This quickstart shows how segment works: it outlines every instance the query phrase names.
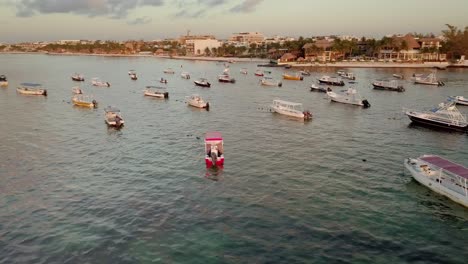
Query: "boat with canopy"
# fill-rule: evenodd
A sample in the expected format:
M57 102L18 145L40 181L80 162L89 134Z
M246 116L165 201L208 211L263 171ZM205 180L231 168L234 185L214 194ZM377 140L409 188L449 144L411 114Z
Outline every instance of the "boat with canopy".
M220 132L207 132L205 135L205 163L207 168L210 168L214 166L218 167L222 167L224 164L224 151L223 138Z

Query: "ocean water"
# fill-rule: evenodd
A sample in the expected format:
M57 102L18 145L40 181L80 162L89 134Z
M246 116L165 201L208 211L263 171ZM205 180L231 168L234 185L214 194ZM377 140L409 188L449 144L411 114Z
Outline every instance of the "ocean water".
M351 69L358 78L353 86L373 105L368 109L328 102L323 93L310 92L308 87L323 75L333 75L337 69L311 69L312 75L301 81L283 81L283 87L262 87L254 74L256 62L228 64L236 84L219 84L215 77L225 69L222 63L148 58L118 58L82 56L0 55L0 72L9 78L9 86L0 90L0 263L466 263L468 238L468 209L417 184L404 169L403 158L436 153L468 167L468 135L414 126L402 112L402 108L429 109L452 95L468 95L468 70L454 69L437 72L447 85L443 87L418 86L403 80L407 92L374 91L370 83L375 79L386 78L397 72L408 77L421 69ZM225 165L223 169L205 169L203 157L203 136L206 131L221 131L225 141ZM311 122L302 122L271 113L268 105L276 98L301 103L314 114ZM100 106L96 109L77 108L70 104L71 88L79 84L86 94L93 94ZM121 130L108 129L104 122L104 108L107 104L121 108L126 124ZM161 77L168 79L169 100L143 97L143 88L148 85L158 85ZM40 82L48 91L48 97L18 95L14 89L22 82ZM191 108L184 103L184 97L198 93L210 102L210 111ZM199 77L206 77L212 82L212 88L195 87L192 81ZM91 87L90 81L95 76L111 83L111 88ZM76 72L86 75L84 83L73 82L69 77ZM279 79L282 73L294 71L271 67L272 76ZM131 68L137 71L139 79L132 82L127 73ZM193 79L185 80L180 77L180 71L188 71ZM164 74L163 70L170 66L177 72L172 75ZM239 74L240 68L248 68L248 75ZM467 115L468 107L459 106L461 111Z

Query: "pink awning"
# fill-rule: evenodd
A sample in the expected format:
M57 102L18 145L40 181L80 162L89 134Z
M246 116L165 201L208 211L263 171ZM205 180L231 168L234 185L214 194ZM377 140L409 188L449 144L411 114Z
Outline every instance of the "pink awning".
M438 156L428 156L426 157L422 157L421 160L436 166L458 176L468 179L468 168L467 168L463 166L442 158Z
M207 132L205 136L205 141L221 141L223 140L222 136L220 132Z

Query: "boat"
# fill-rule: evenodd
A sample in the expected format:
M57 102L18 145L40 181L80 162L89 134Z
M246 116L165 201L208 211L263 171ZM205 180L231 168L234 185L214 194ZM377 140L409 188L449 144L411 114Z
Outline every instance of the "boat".
M107 125L111 127L115 127L119 128L123 126L124 125L124 121L121 114L120 110L118 108L111 106L109 106L104 109L105 113L105 121Z
M393 74L392 76L395 78L400 79L404 79L404 76L400 74Z
M370 103L365 99L361 98L361 97L355 88L348 88L347 90L343 90L337 93L329 90L327 93L328 97L334 102L356 105L366 108L370 107Z
M102 81L98 78L97 77L93 78L91 82L93 86L104 87L110 87L110 83L108 82Z
M287 69L293 68L292 67L292 65L288 64L284 65L284 68Z
M205 102L202 98L202 97L196 94L186 97L186 103L191 106L198 108L204 108L208 111L210 106L209 102Z
M80 87L77 86L72 88L72 93L75 94L83 94L83 93Z
M71 76L71 79L74 81L85 81L85 79L83 75L75 73L75 74Z
M21 83L19 87L16 89L18 93L26 95L42 95L47 96L47 90L42 88L42 86L41 84L33 83Z
M283 77L283 79L288 80L298 80L302 81L303 80L303 76L298 75L300 74L293 75L287 74L286 73L282 75Z
M264 72L262 70L258 69L257 69L254 74L256 76L264 76Z
M312 74L310 72L305 70L301 70L299 73L303 76L309 76Z
M340 76L345 74L346 72L343 70L338 70L336 73Z
M381 90L387 90L400 92L404 92L405 90L403 86L399 84L397 80L378 80L372 83L374 89Z
M190 74L187 72L182 72L181 74L181 78L186 79L190 79Z
M136 71L134 70L130 70L128 73L129 75L132 80L136 80L138 79L137 76Z
M169 97L169 93L167 92L160 91L160 89L164 89L163 87L151 86L146 86L146 88L144 91L144 95L147 96L161 98L168 99Z
M235 83L235 79L230 77L230 75L226 74L222 74L218 76L218 80L219 82L230 83Z
M452 97L449 97L457 104L464 105L468 105L468 98L466 98L462 96L456 96Z
M351 80L355 80L356 78L353 73L349 72L343 72L343 73L339 75L342 78Z
M207 79L203 78L199 78L199 79L194 81L195 85L203 87L210 87L211 85L208 81Z
M249 71L245 68L241 68L240 71L241 74L247 74L248 72Z
M409 158L405 159L404 164L415 180L433 191L442 195L468 208L468 168L436 155L423 155L417 158Z
M327 89L325 87L321 87L317 85L313 84L312 84L310 88L310 92L311 91L326 93L327 91Z
M278 80L276 80L270 77L263 77L261 81L261 85L268 86L276 86L280 87L282 86L282 82Z
M0 87L4 87L8 86L8 81L6 76L4 75L0 75Z
M322 76L319 80L318 78L319 83L324 84L335 86L344 86L345 84L344 82L336 77L324 76Z
M289 116L305 120L309 120L312 118L312 114L308 111L304 111L301 103L290 102L282 100L276 99L277 100L273 100L273 102L271 106L272 111L280 114Z
M438 80L435 73L432 73L428 75L424 77L425 76L415 77L414 79L414 83L417 84L430 85L443 86L446 84Z
M460 111L455 107L456 103L453 101L447 101L449 102L440 103L439 106L429 111L424 111L404 110L405 114L409 117L411 121L418 124L458 131L468 131L468 123L466 117L460 113Z
M98 104L96 100L94 100L91 96L87 95L86 95L77 94L72 97L72 101L73 105L82 107L97 108Z
M167 84L168 83L167 79L162 78L158 81L161 83Z
M205 135L205 163L207 168L210 168L214 166L221 167L224 165L224 153L223 138L220 132L207 132Z
M167 74L174 74L175 72L172 68L168 68L163 71L163 72Z

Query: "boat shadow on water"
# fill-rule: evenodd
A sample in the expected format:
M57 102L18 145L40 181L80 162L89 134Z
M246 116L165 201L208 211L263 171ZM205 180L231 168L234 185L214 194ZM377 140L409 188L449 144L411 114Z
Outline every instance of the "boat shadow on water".
M223 180L223 167L215 166L213 166L209 168L206 168L205 175L204 177L207 179L214 181L219 181Z

